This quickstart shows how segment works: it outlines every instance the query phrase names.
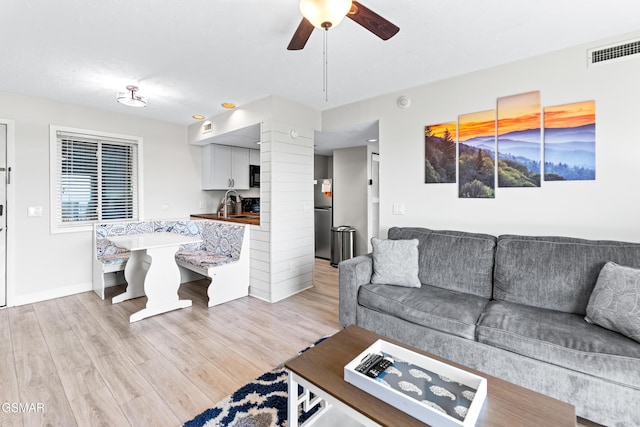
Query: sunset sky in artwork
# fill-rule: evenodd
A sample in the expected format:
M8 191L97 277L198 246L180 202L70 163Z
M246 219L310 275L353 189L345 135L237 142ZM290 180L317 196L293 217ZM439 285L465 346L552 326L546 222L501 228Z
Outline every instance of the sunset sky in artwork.
M442 138L444 135L446 129L448 129L451 136L455 142L456 136L456 122L449 122L446 123L439 124L427 126L431 129L433 136Z
M586 101L582 102L561 105L552 107L548 107L544 109L544 124L545 128L570 128L595 123L595 101Z
M525 93L506 97L498 98L497 105L498 135L503 135L510 132L532 129L540 129L541 124L540 119L541 112L540 101L540 91Z
M495 127L496 113L494 109L486 111L461 115L459 117L459 121L458 138L460 142L465 141L471 138L482 136L486 136L495 135Z

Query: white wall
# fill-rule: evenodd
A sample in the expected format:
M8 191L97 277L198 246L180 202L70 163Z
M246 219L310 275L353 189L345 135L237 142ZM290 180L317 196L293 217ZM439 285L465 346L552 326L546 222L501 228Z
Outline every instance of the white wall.
M314 157L314 180L317 180L327 178L332 178L332 175L329 174L329 162L333 158L329 156L319 155L315 154Z
M17 305L91 289L92 234L88 232L50 234L49 175L49 128L51 124L76 128L139 136L144 137L144 189L143 208L146 219L188 217L189 213L198 212L199 202L205 196L200 189L200 148L187 145L187 127L93 109L22 96L0 93L0 117L15 120L15 160L12 179L15 185L14 228L15 246L14 250L15 294L9 303ZM28 206L43 206L43 217L27 217ZM163 204L168 204L167 210L163 210Z
M639 37L638 33L573 48L414 88L322 112L323 129L339 128L351 124L380 119L381 225L382 237L391 226L421 226L437 229L458 229L495 234L511 233L544 235L553 234L590 238L640 241L640 198L638 190L640 179L640 133L637 128L640 117L640 57L586 68L587 49ZM496 199L458 199L456 184L424 185L424 126L456 120L458 115L496 108L496 98L540 89L542 107L588 100L596 100L596 181L543 182L541 188L496 188ZM409 109L400 109L395 102L400 95L409 96L412 102ZM392 215L393 202L405 203L405 216Z
M368 209L367 216L368 220L367 227L367 240L366 253L370 253L372 250L371 238L374 237L379 238L380 216L379 195L374 198L374 177L372 167L373 163L372 158L374 154L379 155L379 144L377 143L367 145L367 183L371 182L372 183L367 185L367 203ZM375 177L377 181L376 185L379 185L379 175Z
M333 201L334 211L334 226L348 225L356 228L355 241L355 254L360 255L368 253L368 185L368 150L367 146L356 147L334 150L333 155L333 173L334 197Z

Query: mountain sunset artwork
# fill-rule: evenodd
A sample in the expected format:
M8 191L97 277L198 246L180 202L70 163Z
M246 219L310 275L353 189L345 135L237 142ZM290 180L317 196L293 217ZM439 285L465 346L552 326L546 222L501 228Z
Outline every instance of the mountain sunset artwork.
M495 198L495 142L496 110L490 110L481 112L460 115L458 121L458 151L459 181L459 198Z
M498 98L497 103L497 139L498 161L498 187L540 187L541 178L541 148L542 142L540 92L536 91Z
M595 180L596 171L595 154L595 101L585 101L581 102L544 108L544 181L577 180Z
M456 136L457 126L456 122L449 122L447 123L425 126L425 183L456 183Z

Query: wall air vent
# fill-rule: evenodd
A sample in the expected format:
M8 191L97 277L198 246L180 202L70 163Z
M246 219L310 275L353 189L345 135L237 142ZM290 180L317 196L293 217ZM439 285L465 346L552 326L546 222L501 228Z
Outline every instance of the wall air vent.
M608 46L591 49L588 50L588 65L591 66L597 65L613 61L619 61L625 59L629 59L632 57L638 57L640 54L640 39L636 39L623 42Z

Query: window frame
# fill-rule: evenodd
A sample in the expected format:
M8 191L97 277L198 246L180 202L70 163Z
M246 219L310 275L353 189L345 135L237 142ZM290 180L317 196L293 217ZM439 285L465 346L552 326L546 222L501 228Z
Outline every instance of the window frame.
M100 131L81 129L54 125L50 125L49 145L50 151L49 155L50 159L50 225L52 234L63 233L92 231L95 223L110 222L118 222L136 220L140 221L144 219L143 204L143 138L136 136L126 135ZM137 181L137 202L138 218L129 220L127 219L103 220L99 219L91 222L84 221L76 225L69 223L65 223L58 221L57 213L58 193L57 195L58 185L57 179L60 166L60 160L58 157L58 131L66 133L72 133L84 136L88 138L101 139L99 138L111 139L126 140L137 146L137 176L135 177Z

